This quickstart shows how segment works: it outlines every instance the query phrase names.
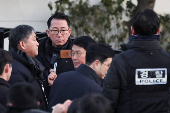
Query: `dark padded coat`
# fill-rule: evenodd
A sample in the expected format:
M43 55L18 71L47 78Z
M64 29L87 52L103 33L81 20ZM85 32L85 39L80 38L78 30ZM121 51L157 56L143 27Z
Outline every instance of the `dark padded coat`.
M109 69L107 74L104 80L104 83L102 93L112 101L112 106L114 110L114 113L167 113L169 109L169 91L170 69L170 55L162 49L157 39L138 39L140 40L136 39L131 41L127 44L121 46L124 48L124 52L121 53L114 57L114 58ZM139 83L142 85L138 85L137 80L139 80L140 75L143 76L145 72L139 72L138 69L142 69L146 72L146 76L153 76L155 72L153 71L147 71L147 69L157 69L155 70L162 69L167 69L167 83L165 84L161 84L156 81L155 83L146 80L161 79L162 78L143 77L141 81L145 80L147 81L144 83ZM149 82L152 84L148 85L148 83ZM160 71L155 71L158 72Z
M7 101L7 94L10 88L10 84L6 81L4 79L0 78L0 104L4 106L5 107L6 107Z
M96 93L101 91L101 85L102 85L101 81L97 75L96 75L95 71L86 65L82 64L74 71L66 72L59 75L54 82L54 83L51 89L49 97L49 101L48 111L50 111L52 110L51 107L58 103L63 103L65 100L70 99L72 100L83 96L84 95L88 93Z
M57 63L56 74L59 75L59 74L64 72L71 71L74 69L74 66L71 58L60 58L60 50L71 50L72 46L72 41L69 37L67 43L61 48L57 50L56 48L56 50L59 56L59 57L55 59L57 60L51 61L51 60L53 52L52 42L51 43L50 37L49 39L48 37L44 39L40 42L38 50L39 50L38 52L38 56L36 56L37 60L39 60L40 63L45 67L44 74L43 74L46 79L50 72L49 71L49 70L54 68L54 66L53 66L56 61Z
M39 92L39 97L41 105L41 109L45 110L46 108L46 102L45 94L42 87L43 83L43 72L44 68L34 57L33 59L31 58L22 51L21 50L17 50L11 49L10 52L11 53L13 57L12 68L13 68L12 71L11 77L9 81L10 85L12 85L19 82L27 82L31 84L35 87L36 87L38 92Z

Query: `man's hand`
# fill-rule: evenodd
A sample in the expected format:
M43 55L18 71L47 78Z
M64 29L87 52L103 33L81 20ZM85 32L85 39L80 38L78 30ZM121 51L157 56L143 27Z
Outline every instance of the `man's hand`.
M52 68L50 71L50 74L48 76L48 80L49 86L52 86L54 82L54 81L57 77L57 75Z
M53 110L52 113L67 113L69 107L72 102L71 100L67 100L62 104L57 104L56 107L55 105Z

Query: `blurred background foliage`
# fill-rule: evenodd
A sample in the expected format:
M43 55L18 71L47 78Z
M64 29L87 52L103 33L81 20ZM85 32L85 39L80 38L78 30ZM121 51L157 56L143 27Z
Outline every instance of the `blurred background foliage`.
M156 0L137 0L137 5L133 4L131 0L126 1L124 0L101 0L99 4L91 5L90 6L89 0L56 0L55 3L49 3L48 6L52 13L53 8L55 8L55 12L62 12L68 15L70 19L71 23L71 27L73 30L72 34L74 38L79 36L86 35L92 36L94 40L95 40L101 43L108 43L112 45L115 49L119 48L119 44L126 43L127 43L131 34L131 30L130 30L132 23L132 19L131 19L136 12L141 11L147 8L153 9L155 4ZM159 15L161 22L161 26L160 26L162 31L161 34L161 43L163 48L170 52L170 17L169 13L164 15ZM124 21L123 19L124 17L129 18L129 21ZM124 8L123 5L124 2L126 2L126 6Z

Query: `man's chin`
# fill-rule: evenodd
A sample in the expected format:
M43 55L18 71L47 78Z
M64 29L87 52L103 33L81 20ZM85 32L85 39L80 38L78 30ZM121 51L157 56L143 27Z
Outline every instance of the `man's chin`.
M38 51L34 56L31 57L34 58L38 55Z
M56 43L54 47L59 48L63 46L65 44L61 43L57 43L57 45Z
M79 67L81 65L74 65L74 67L75 69Z

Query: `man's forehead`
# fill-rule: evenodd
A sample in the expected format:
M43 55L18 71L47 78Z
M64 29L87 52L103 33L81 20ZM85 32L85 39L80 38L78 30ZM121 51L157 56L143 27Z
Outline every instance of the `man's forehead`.
M33 32L28 36L36 36L36 34L37 33Z
M81 52L86 51L84 48L77 45L73 44L72 49L73 52Z
M66 29L66 27L52 27L52 29Z
M68 24L66 20L62 19L52 19L51 24L51 25L55 24L59 24L58 25L60 24L69 26L68 25Z
M111 57L109 58L108 58L103 62L108 62L108 63L113 60L112 59Z

